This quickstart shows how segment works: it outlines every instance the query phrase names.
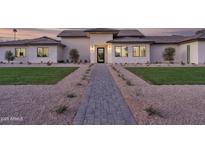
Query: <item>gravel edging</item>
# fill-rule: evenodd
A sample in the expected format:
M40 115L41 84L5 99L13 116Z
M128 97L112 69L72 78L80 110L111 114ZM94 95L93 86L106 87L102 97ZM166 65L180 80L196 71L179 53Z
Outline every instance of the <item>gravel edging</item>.
M77 111L79 107L81 98L83 95L86 87L89 82L89 76L92 70L92 66L88 73L86 78L82 80L82 78L89 67L89 65L82 65L76 70L70 74L60 81L55 85L28 85L22 86L24 85L16 86L0 86L0 96L1 100L0 105L0 124L71 124ZM19 120L4 120L3 117L23 117L23 120L17 121ZM56 110L61 106L66 106L66 110L60 114L57 114ZM67 94L73 94L76 95L72 98L68 98ZM77 84L82 83L79 85Z
M119 65L111 65L109 69L121 91L133 114L139 124L172 124L170 125L177 124L175 125L182 124L205 124L205 114L204 110L205 106L205 85L151 85ZM156 116L148 116L147 112L144 111L144 109L149 107L151 106L158 111L164 116L162 117ZM118 76L119 72L124 75L124 78L129 80L133 85L128 87L125 80ZM113 66L117 69L113 70L112 66Z

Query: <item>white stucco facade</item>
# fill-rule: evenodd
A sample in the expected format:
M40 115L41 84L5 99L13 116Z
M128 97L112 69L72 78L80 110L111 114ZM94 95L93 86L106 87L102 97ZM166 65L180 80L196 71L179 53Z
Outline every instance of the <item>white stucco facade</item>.
M151 50L150 55L150 61L153 62L162 62L164 61L162 56L165 49L170 47L175 49L177 52L178 48L178 45L174 44L152 44L150 47L150 52Z
M181 37L179 41L179 36L166 36L161 37L155 36L149 37L142 34L137 30L125 30L120 34L120 32L112 29L93 29L95 30L88 31L68 30L57 36L61 38L58 40L46 37L43 37L35 39L31 39L29 42L25 43L25 40L22 41L20 40L8 42L0 42L0 62L6 62L5 55L6 51L11 51L15 56L15 48L25 48L26 52L25 57L16 57L14 61L15 62L48 63L46 62L50 61L54 63L61 62L71 62L69 53L71 49L77 49L80 55L79 60L80 62L99 63L153 63L159 62L164 64L163 54L166 48L174 48L175 52L174 63L193 63L198 64L205 63L205 36L203 40L203 34L197 34L187 39L187 37ZM37 48L48 48L48 57L37 57ZM25 44L20 47L19 43ZM17 44L17 46L13 45L12 42ZM141 47L144 49L141 52ZM121 53L119 56L119 51ZM198 38L202 37L201 39ZM135 54L134 56L133 51Z
M68 61L70 59L69 54L70 50L73 49L77 49L79 51L79 55L80 55L79 59L83 61L88 60L86 61L90 62L90 39L86 37L76 37L72 38L61 38L61 43L67 46L63 49L63 59L64 61Z
M6 46L4 47L0 47L0 62L7 62L6 58L5 60L5 55L7 51L11 51L15 57L15 50L17 48L25 48L26 51L25 56L26 57L16 57L15 58L13 62L20 62L27 63L25 62L38 63L47 63L49 61L57 64L58 60L62 60L62 54L63 50L62 47L58 46ZM48 57L38 57L37 54L37 48L42 48L40 47L47 48L48 48Z
M194 64L204 63L205 61L205 41L199 41L201 42L196 41L188 43L174 44L160 44L138 43L126 43L121 44L117 43L108 43L106 42L113 39L113 38L112 34L91 34L89 38L63 38L61 42L67 46L63 53L64 60L68 58L69 52L69 50L73 48L78 49L80 55L80 59L85 59L91 62L92 63L97 63L97 49L100 48L104 48L104 55L105 63L145 63L150 62L152 63L159 62L163 63L164 61L163 56L162 56L165 49L170 47L175 49L175 58L174 62L179 63L183 62L187 63L187 47L189 44L190 48L190 63L196 63ZM133 51L133 47L136 46L145 46L146 48L146 56L144 57L134 57L132 53ZM118 46L124 46L128 47L128 57L116 57L115 54L115 47Z
M120 44L113 44L112 47L112 56L111 56L112 58L111 63L149 63L150 61L150 44L122 44L124 45ZM115 47L119 47L117 46L124 46L128 47L128 57L116 57L115 54ZM133 54L133 47L137 47L135 46L145 46L146 50L145 56L143 57L134 57Z

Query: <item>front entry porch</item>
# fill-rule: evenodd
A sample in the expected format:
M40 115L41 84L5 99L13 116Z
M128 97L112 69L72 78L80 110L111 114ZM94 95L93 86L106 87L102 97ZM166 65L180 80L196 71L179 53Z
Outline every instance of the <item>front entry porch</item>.
M95 46L91 47L90 52L90 59L91 63L109 63L109 56L112 56L110 55L109 54L108 49L108 45L93 45Z

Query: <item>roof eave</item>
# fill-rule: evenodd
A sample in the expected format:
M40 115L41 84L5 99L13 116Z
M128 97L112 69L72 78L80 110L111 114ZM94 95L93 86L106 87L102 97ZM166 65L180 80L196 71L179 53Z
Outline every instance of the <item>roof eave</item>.
M59 36L59 35L56 37L69 38L81 38L79 37L87 38L89 36Z
M152 41L107 41L107 43L114 43L112 44L117 43L129 44L140 43L144 43L151 44L154 42Z

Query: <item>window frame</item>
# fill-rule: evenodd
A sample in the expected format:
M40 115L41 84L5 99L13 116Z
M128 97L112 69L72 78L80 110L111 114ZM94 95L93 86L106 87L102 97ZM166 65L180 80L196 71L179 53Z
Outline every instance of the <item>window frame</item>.
M40 58L45 58L49 57L49 47L43 47L37 47L37 57ZM42 50L43 55L44 55L44 49L48 49L48 51L47 56L40 56L39 55L39 49L41 48Z
M121 57L128 57L129 55L129 49L127 45L123 46L115 46L114 50L115 48L115 57L118 57L116 58ZM127 56L123 56L122 52L123 52L122 48L123 49L124 46L126 50L127 48ZM120 48L120 56L116 56L116 48Z
M18 47L20 48L15 48L15 57L18 58L26 57L26 48ZM20 50L24 49L25 53L24 52L24 56L20 56L20 54L22 51ZM17 56L17 49L20 49L19 56Z
M132 56L135 57L146 57L146 45L139 45L135 46L132 46ZM139 50L139 56L135 56L134 52L134 48L136 48L136 46ZM142 56L141 49L142 47L145 48L145 51L143 55Z

